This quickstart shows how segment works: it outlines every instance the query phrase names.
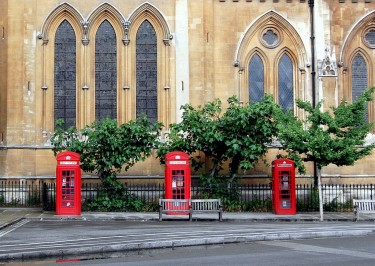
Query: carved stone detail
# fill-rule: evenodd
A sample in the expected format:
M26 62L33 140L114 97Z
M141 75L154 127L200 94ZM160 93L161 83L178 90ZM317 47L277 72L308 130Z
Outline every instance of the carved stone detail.
M81 24L82 24L83 32L82 44L86 46L89 44L88 32L89 24L87 21L82 21Z
M322 76L337 76L337 66L336 62L330 52L330 48L326 48L325 51L326 52L324 60L321 63L319 69L319 75Z
M128 36L129 32L130 21L125 21L123 22L124 32L124 36L123 41L122 39L124 45L126 46L129 45L130 42L129 35Z

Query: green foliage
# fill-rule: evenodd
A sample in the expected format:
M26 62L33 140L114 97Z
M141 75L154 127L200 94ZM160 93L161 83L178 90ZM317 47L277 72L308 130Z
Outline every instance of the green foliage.
M271 212L272 210L272 199L270 198L269 198L262 200L258 199L254 199L250 201L242 202L241 207L241 211L256 212Z
M124 124L118 125L116 120L106 119L99 121L95 121L91 126L87 126L79 132L76 128L70 128L65 132L61 127L61 121L57 121L57 127L51 139L55 156L58 152L66 150L76 152L81 155L81 169L87 172L94 172L103 180L107 177L111 177L121 170L125 164L125 172L137 162L143 160L149 156L158 139L160 130L162 125L160 123L152 124L148 123L147 117L141 117Z
M118 181L115 175L105 178L103 182L101 187L99 188L98 195L96 199L87 203L86 209L90 211L143 211L147 209L148 204L138 198L133 194L131 194L125 186Z
M271 143L273 138L277 133L277 127L274 121L274 117L280 110L279 106L274 103L271 95L266 95L263 101L251 104L241 104L235 96L228 99L229 106L224 113L221 101L217 100L207 103L203 106L194 107L188 104L182 107L183 113L182 122L176 124L172 124L169 139L158 147L158 156L161 162L164 163L165 154L171 151L178 150L183 151L189 154L194 154L198 152L204 155L206 162L211 162L207 182L212 182L211 186L215 184L214 179L219 178L220 172L223 168L224 163L229 162L229 182L233 182L239 169L246 171L254 167L254 165L267 151L266 143ZM192 158L192 165L196 171L203 166L200 156L199 155Z
M314 188L310 191L310 194L306 200L301 200L297 199L297 207L296 205L297 212L305 212L318 211L319 209L319 196L318 189Z
M278 119L279 129L279 133L278 138L288 153L288 157L294 159L302 174L305 170L301 161L313 161L317 163L317 167L320 169L329 164L334 164L338 166L352 165L358 160L370 154L375 144L365 146L365 138L373 125L365 119L366 107L367 102L371 100L371 96L375 90L375 86L365 92L355 101L351 104L344 101L340 103L338 107L331 107L329 111L322 112L322 102L318 103L315 108L308 102L297 100L297 106L306 112L307 116L305 120L301 120L290 113L281 113Z
M27 206L41 206L42 202L42 200L40 196L40 193L39 193L35 191L36 192L32 192L32 193L27 199Z
M228 178L224 176L214 179L210 178L207 174L200 174L200 183L202 188L199 194L198 198L220 198L223 200L234 201L238 201L240 196L236 187L238 180L234 181L237 182L229 184Z
M344 202L339 202L337 197L332 200L332 201L324 203L324 210L326 211L333 212L338 211L349 212L353 211L353 208L352 199L348 200Z
M75 152L80 154L81 164L82 171L90 172L94 172L98 175L102 182L97 199L87 204L88 210L109 211L127 211L125 210L139 211L143 209L146 204L130 194L127 190L116 178L116 174L121 171L124 165L125 172L137 162L145 159L151 155L151 151L156 145L162 125L159 123L153 124L149 124L146 116L142 116L125 124L118 125L116 120L106 119L100 121L96 121L90 126L86 127L80 131L75 128L70 128L66 131L63 130L62 121L57 121L57 127L51 139L55 156L58 152L66 150Z

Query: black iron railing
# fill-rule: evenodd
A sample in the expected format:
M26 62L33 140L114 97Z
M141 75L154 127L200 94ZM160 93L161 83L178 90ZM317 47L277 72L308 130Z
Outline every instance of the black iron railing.
M13 181L5 180L0 180L0 207L42 207L43 203L43 183L38 181L32 180L11 180Z
M17 180L13 181L5 180L0 180L0 207L39 207L45 210L55 210L56 186L54 182L49 182L34 180ZM352 211L352 199L373 199L375 194L375 185L371 184L365 185L338 185L328 184L322 186L324 209L326 211ZM252 211L270 211L271 206L272 192L270 184L244 184L234 186L230 188L231 193L236 193L231 199L240 203L243 210ZM297 211L304 212L319 211L319 199L317 190L311 185L296 185ZM124 184L130 193L145 202L154 203L164 196L164 184ZM84 182L81 189L82 199L82 203L88 202L96 199L100 185L97 183L88 183ZM199 186L192 186L191 193L193 198L206 197L210 190ZM230 204L230 200L224 201Z

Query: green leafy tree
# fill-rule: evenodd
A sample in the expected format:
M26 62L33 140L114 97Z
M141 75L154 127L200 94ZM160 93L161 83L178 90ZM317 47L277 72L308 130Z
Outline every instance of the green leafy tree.
M368 123L366 116L367 102L371 101L375 87L367 90L356 100L352 104L342 101L338 107L331 107L329 111L322 112L322 102L320 102L314 107L308 102L297 99L297 106L306 112L306 118L302 120L294 116L290 113L280 113L279 128L279 133L278 138L284 148L288 153L288 157L294 159L298 168L301 173L305 172L303 162L315 162L317 169L317 173L319 197L320 220L323 220L323 207L321 187L321 172L322 168L330 164L341 166L353 165L358 160L370 154L375 144L365 146L365 139L374 124Z
M51 139L55 156L59 152L64 150L76 152L81 156L81 169L86 172L97 174L102 182L102 190L98 198L104 209L109 209L112 207L115 209L121 209L124 205L124 187L117 179L117 175L124 166L125 172L136 163L145 159L151 155L152 150L156 145L162 125L159 123L153 124L149 124L146 116L131 121L125 124L118 125L116 120L109 119L105 119L101 121L96 121L91 125L79 131L75 127L70 128L65 132L62 127L63 121L57 121L57 127ZM100 205L96 207L100 210Z
M254 167L254 165L267 151L267 143L271 143L273 138L277 133L277 126L274 121L274 117L280 110L279 106L274 103L271 95L265 95L263 101L251 104L241 104L235 96L228 99L229 106L224 112L220 100L209 102L202 106L195 108L189 104L182 106L183 113L182 122L176 124L172 124L168 140L160 145L158 151L158 155L162 163L164 162L164 157L166 153L174 150L180 150L192 155L198 152L203 153L210 166L208 170L208 185L215 183L220 176L220 172L223 168L224 163L229 162L229 175L228 184L233 183L236 179L237 173L239 169L246 171ZM200 156L192 156L192 166L197 170L203 166Z

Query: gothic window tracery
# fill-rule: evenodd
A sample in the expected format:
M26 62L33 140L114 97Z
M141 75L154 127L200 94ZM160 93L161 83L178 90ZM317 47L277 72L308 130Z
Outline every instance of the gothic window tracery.
M350 102L354 102L358 97L374 83L374 71L375 61L373 55L375 47L375 14L372 12L360 19L349 32L347 37L344 42L340 54L341 81L343 90L341 98ZM370 123L375 121L375 100L367 102L365 117ZM375 127L372 128L372 133L375 133Z
M375 47L375 28L372 27L370 28L365 32L364 37L364 42L369 48L374 49Z
M272 49L277 47L282 41L282 33L274 26L269 26L264 28L260 35L260 40L263 45L267 48Z

